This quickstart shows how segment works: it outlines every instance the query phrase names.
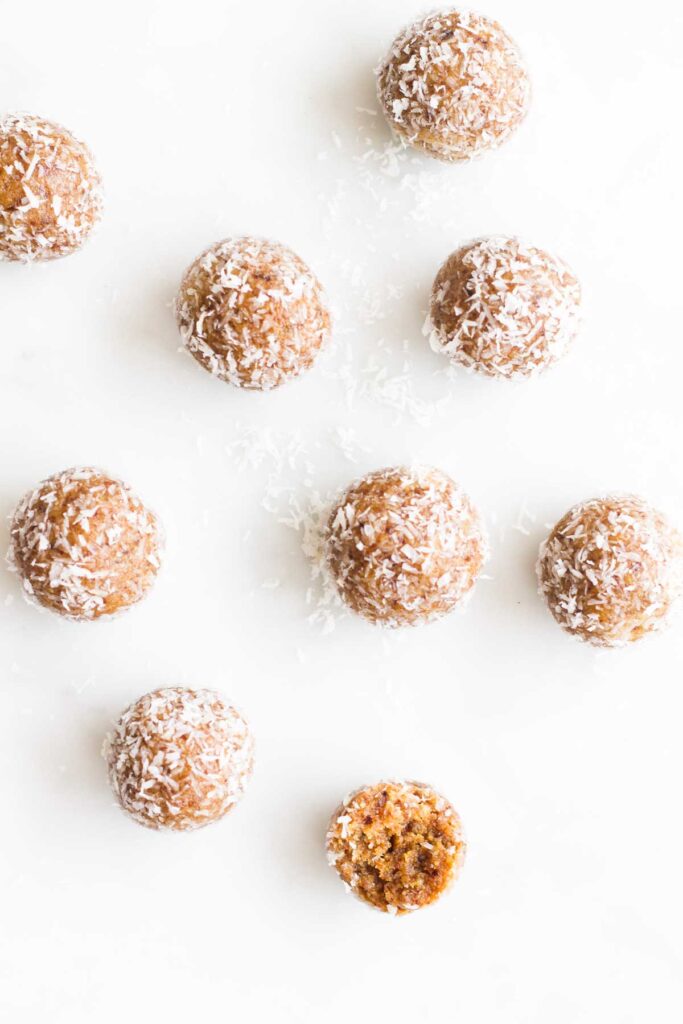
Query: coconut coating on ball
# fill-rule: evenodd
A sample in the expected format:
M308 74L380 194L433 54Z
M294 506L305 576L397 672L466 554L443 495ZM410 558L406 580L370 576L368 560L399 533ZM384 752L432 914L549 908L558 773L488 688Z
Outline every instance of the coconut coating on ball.
M290 249L278 243L249 237L224 240L209 248L189 267L182 281L176 307L178 325L186 347L202 366L220 379L242 388L260 390L276 388L310 368L329 336L331 319L322 287L308 266Z
M152 585L159 569L163 545L162 531L157 518L124 483L97 469L87 467L70 469L46 479L21 500L12 518L9 565L21 578L25 594L30 601L70 619L91 620L119 612L141 600Z
M665 625L671 610L683 591L683 539L662 514L638 497L628 495L597 499L577 504L557 523L541 546L537 568L540 591L556 621L569 633L596 646L617 647L637 640Z
M457 877L465 857L466 845L460 818L449 802L428 786L417 782L385 781L357 791L346 799L333 815L326 838L328 859L352 893L368 904L382 911L394 914L405 914L435 902Z
M509 237L491 237L470 242L453 253L440 268L433 285L428 326L432 347L466 368L498 379L514 379L534 376L561 358L575 339L580 325L581 290L577 279L565 263L543 250Z
M431 14L406 28L399 34L378 70L378 95L389 124L402 140L444 161L466 161L499 146L509 138L525 117L530 99L530 83L519 49L497 22L473 13L456 9Z
M254 741L243 715L216 692L204 689L168 688L154 691L140 698L123 713L113 734L104 745L111 786L122 809L140 824L153 829L192 830L219 820L240 800L252 774L254 761Z
M45 261L69 255L81 247L101 218L103 205L102 183L90 150L63 127L53 122L28 114L8 114L0 119L0 258L15 261Z
M343 601L354 611L374 623L389 627L426 623L448 613L466 598L480 574L488 554L487 543L479 514L468 497L454 481L438 470L424 467L413 468L397 467L374 472L353 483L332 508L323 537L327 563L333 580Z

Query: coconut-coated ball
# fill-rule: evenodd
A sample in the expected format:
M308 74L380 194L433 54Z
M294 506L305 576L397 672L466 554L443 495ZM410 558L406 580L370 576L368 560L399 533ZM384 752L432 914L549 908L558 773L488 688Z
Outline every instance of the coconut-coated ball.
M327 566L341 598L351 609L371 622L391 627L425 623L447 614L466 598L480 574L488 554L486 538L479 514L469 498L455 482L440 470L424 467L413 468L397 467L373 472L352 484L332 508L323 536Z
M279 243L251 237L238 237L216 243L198 257L185 273L176 304L177 322L187 349L202 366L220 379L242 388L257 390L270 390L301 374L312 366L320 350L329 338L331 320L322 286L308 266L290 249Z
M22 499L13 515L8 559L10 566L20 576L27 599L69 619L92 620L121 611L141 600L152 585L159 570L163 544L161 527L157 518L124 483L96 468L71 468L45 480Z
M575 340L580 324L581 290L576 277L563 261L543 250L509 237L489 237L466 244L450 255L438 272L432 290L428 328L432 347L466 368L495 379L518 379L534 376L561 358Z
M466 844L460 818L449 802L428 785L412 781L384 781L357 791L345 799L332 817L326 839L328 860L352 893L366 903L384 912L402 915L433 903L439 899L457 877L465 858Z
M683 592L683 539L662 514L638 497L629 495L596 499L575 505L553 528L541 546L537 568L540 591L556 621L569 633L596 646L615 647L633 642L662 627Z
M498 23L475 13L452 9L431 14L406 28L399 34L378 70L378 95L389 124L401 139L444 161L466 161L500 145L510 137L525 117L530 99L529 79L518 47Z
M89 148L62 126L34 115L21 113L0 116L0 258L15 261L45 261L69 255L79 250L101 218L103 205L102 183Z
M193 830L219 820L241 799L253 771L254 743L249 727L242 715L218 693L207 689L167 688L146 694L125 710L114 731L104 744L110 782L121 808L139 823L150 828L183 831Z

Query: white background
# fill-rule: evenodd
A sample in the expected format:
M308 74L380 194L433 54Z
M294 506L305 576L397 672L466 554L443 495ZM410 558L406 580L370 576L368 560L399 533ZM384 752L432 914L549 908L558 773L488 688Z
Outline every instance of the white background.
M537 597L532 563L544 530L574 502L612 489L637 491L683 520L680 304L680 61L683 15L674 0L637 4L495 0L489 9L522 45L532 72L535 98L529 119L510 145L471 166L445 167L420 158L382 156L389 137L375 107L372 69L397 30L421 10L410 0L326 0L61 2L1 0L0 104L58 119L91 143L107 184L107 219L83 253L49 266L0 265L1 396L0 544L7 546L7 518L20 495L52 471L92 462L129 481L162 516L169 536L166 570L146 603L111 624L69 624L25 605L12 575L0 571L1 800L0 1007L11 1024L138 1021L439 1022L554 1024L670 1024L683 1014L681 915L682 636L680 628L627 651L597 653L563 635ZM278 521L292 496L304 504L374 467L416 459L439 466L464 484L488 522L494 557L467 610L427 629L388 636L359 621L343 618L329 634L309 618L309 570L298 533ZM181 353L170 307L181 273L204 246L231 233L277 237L297 249L324 280L337 314L336 343L307 377L271 395L243 394L213 379ZM543 379L516 386L447 373L420 334L430 283L442 259L465 238L495 232L518 234L567 258L585 285L586 326L571 355ZM258 740L258 770L243 803L222 823L191 835L153 834L128 821L113 804L99 753L103 735L127 703L156 686L180 684L223 688L245 710ZM350 899L326 864L322 847L327 817L348 789L384 776L417 777L440 787L463 816L470 845L462 880L439 905L396 921ZM270 456L246 468L235 447L250 429L258 450L301 451L284 469ZM267 488L278 491L275 515L262 504Z

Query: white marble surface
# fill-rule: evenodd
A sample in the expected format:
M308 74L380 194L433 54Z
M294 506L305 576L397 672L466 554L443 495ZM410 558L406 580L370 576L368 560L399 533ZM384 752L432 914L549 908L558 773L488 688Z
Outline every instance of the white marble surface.
M397 29L419 10L410 0L247 2L145 0L98 7L82 0L1 2L0 104L59 119L91 143L107 183L107 220L84 253L52 266L0 266L1 520L40 478L71 464L95 462L129 481L163 516L170 536L166 571L147 603L110 625L67 624L23 604L15 578L0 572L0 765L3 835L0 845L0 1008L11 1023L223 1020L340 1024L345 1021L559 1024L674 1024L683 1012L681 915L682 628L628 651L599 654L564 637L537 598L532 563L545 527L575 501L610 489L638 491L683 519L680 305L680 6L665 0L648 5L500 0L489 7L523 46L535 81L532 115L511 144L478 164L457 169L403 159L393 179L376 156L388 139L374 108L373 67ZM341 621L329 635L308 621L308 570L298 535L261 504L269 483L303 502L373 467L413 458L450 470L477 501L489 526L495 557L467 612L424 630L388 638L358 621ZM268 235L290 243L318 270L337 309L337 344L306 378L274 395L233 392L180 353L170 306L181 272L204 245L236 231ZM586 286L586 327L571 356L546 377L527 385L497 385L463 375L450 380L420 334L429 285L441 260L464 238L495 232L518 233L565 256ZM245 709L258 739L258 771L243 804L222 824L188 836L151 834L127 821L112 803L99 753L103 734L125 705L149 688L175 683L222 688ZM461 882L438 906L398 921L372 913L345 894L321 852L326 818L346 790L385 775L419 777L440 786L462 813L471 847ZM291 451L297 432L308 453L279 473L268 455L259 467L241 470L234 445L250 430ZM351 407L345 381L374 381L385 368L390 384L360 387ZM338 430L361 443L355 464L340 451ZM403 413L385 403L402 394Z

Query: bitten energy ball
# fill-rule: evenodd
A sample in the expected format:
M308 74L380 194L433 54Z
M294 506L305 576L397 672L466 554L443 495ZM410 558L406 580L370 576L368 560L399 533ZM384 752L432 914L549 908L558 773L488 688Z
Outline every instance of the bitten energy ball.
M479 514L465 493L445 474L435 469L398 467L374 472L354 483L333 507L324 534L325 553L330 572L342 599L351 609L372 622L391 627L423 623L439 618L454 608L467 596L480 574L487 556L487 544Z
M330 316L321 285L309 268L292 250L278 243L249 237L224 240L206 250L185 272L176 305L177 320L186 348L202 366L220 379L245 389L270 390L299 375L311 367L330 334Z
M207 825L223 817L241 798L253 771L254 743L247 723L239 712L214 691L177 688L156 690L142 697L123 713L114 733L104 745L111 785L122 809L139 823L150 828L188 831Z
M378 95L388 121L401 139L444 161L468 160L505 142L521 123L529 105L530 87L527 73L517 46L496 22L469 12L449 10L430 15L405 29L396 39L378 71Z
M490 377L509 379L531 377L563 357L579 330L581 291L577 279L564 263L543 250L524 244L515 238L493 237L470 242L452 254L439 270L433 285L428 328L433 349L447 355L455 362Z
M333 816L328 830L326 844L329 862L354 894L365 902L382 911L395 914L404 914L435 902L456 878L464 861L466 846L460 818L449 802L422 782L384 782L359 790L346 799Z
M616 647L635 641L664 625L671 609L683 591L683 539L661 514L637 496L623 496L592 500L575 506L558 522L541 546L537 568L540 590L557 622L568 632L597 646Z
M66 256L79 250L103 214L102 183L88 148L60 125L29 114L10 114L0 118L0 258L16 261L44 261Z
M92 620L118 612L139 601L153 584L159 568L162 545L161 529L157 519L131 491L127 485L94 468L76 468L51 476L23 498L13 516L8 561L21 578L26 596L33 602L73 620Z

